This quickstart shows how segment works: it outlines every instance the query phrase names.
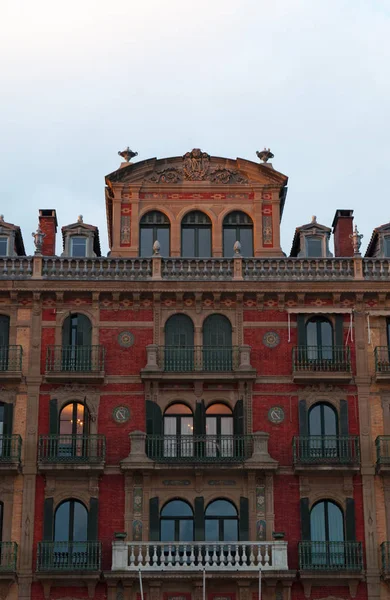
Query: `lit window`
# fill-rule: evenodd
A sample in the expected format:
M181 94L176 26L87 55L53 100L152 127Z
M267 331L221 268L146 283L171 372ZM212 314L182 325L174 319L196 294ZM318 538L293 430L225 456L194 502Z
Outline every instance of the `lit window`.
M86 255L86 241L87 241L85 237L77 237L75 236L71 238L71 256L76 257L85 257Z
M390 258L390 236L386 236L384 239L384 256L388 258Z
M322 239L318 237L307 237L306 240L306 253L307 257L311 257L315 258L324 256L323 255L322 248Z
M0 238L0 256L7 256L8 252L8 238L4 236L3 236L1 237Z

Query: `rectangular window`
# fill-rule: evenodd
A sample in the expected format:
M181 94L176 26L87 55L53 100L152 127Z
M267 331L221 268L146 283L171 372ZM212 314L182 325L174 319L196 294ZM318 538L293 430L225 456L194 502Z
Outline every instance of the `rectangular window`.
M323 256L322 246L323 242L322 238L316 237L307 237L306 240L306 256L314 258L321 257Z
M386 236L384 239L384 256L388 258L390 258L390 236Z
M8 237L2 236L0 238L0 256L7 256L8 254Z
M73 236L71 239L71 256L74 257L86 257L86 243L87 241L85 237L81 237Z

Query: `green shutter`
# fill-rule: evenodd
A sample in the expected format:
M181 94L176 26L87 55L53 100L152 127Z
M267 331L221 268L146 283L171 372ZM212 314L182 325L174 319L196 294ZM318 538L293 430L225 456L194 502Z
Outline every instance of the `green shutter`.
M0 346L8 346L9 344L9 317L5 315L0 315Z
M348 402L345 400L340 400L340 418L339 429L340 435L345 436L349 435L348 413Z
M309 499L306 497L300 499L300 504L301 526L301 537L302 541L310 541L311 539L310 513L309 506Z
M196 497L194 505L195 509L194 514L194 541L205 541L205 522L204 501L204 497Z
M53 497L45 498L44 504L43 527L43 541L53 541L54 531L54 517L53 510L54 502Z
M160 541L159 515L159 497L154 497L149 499L149 537L150 541Z
M244 435L244 419L243 400L241 399L236 402L233 412L233 430L235 435Z
M162 424L163 426L162 418L162 414L160 406L155 402L147 399L146 404L146 433L149 435L162 435Z
M87 535L88 541L97 541L98 537L98 505L99 503L98 498L92 497L90 500L90 505L88 514Z
M308 436L309 434L308 419L308 413L307 409L306 400L300 400L298 405L299 415L299 432L300 436Z
M204 435L206 432L206 419L204 401L202 400L196 403L194 422L194 435Z
M240 497L240 507L239 530L239 541L249 541L249 503L248 498L244 497Z
M49 426L50 434L53 435L57 435L58 433L58 406L57 399L51 399L49 405Z
M355 518L355 503L353 498L346 498L346 506L345 527L346 541L356 541Z
M13 408L14 408L12 403L4 403L4 413L3 430L3 434L6 435L12 435L13 427Z
M342 347L344 344L343 323L344 319L342 314L337 314L335 317L335 345L338 346Z
M71 328L71 316L69 315L64 321L62 329L62 346L67 346L71 344L71 332L70 334Z
M297 317L297 345L300 346L306 346L306 334L305 319L305 315L303 314L298 314Z

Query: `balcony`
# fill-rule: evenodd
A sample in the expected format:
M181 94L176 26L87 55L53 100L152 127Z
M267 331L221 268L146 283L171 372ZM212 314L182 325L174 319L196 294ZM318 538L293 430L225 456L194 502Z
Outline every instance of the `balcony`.
M17 472L20 466L21 456L22 439L20 435L0 435L0 472L4 474L5 472L10 471Z
M302 541L298 543L299 557L299 569L302 571L331 571L333 577L333 572L344 571L361 572L363 568L362 550L362 546L361 542L352 542L332 541L328 542L324 541Z
M382 576L386 581L390 580L390 542L383 542L381 545L381 562Z
M22 376L22 362L23 350L21 345L9 345L7 346L0 346L0 376L2 380L15 381L20 381Z
M198 378L214 380L219 377L223 380L241 378L255 378L256 372L250 364L250 346L215 347L205 346L188 346L184 347L147 345L147 365L141 372L142 378L153 379L159 378L178 380Z
M197 435L191 436L177 435L148 435L146 439L146 450L147 456L155 462L168 463L209 463L213 464L218 463L241 463L252 456L253 440L252 436L238 435Z
M343 346L299 346L293 348L293 381L299 383L304 383L312 381L328 381L348 383L352 377L350 353L349 347Z
M360 463L360 448L358 436L294 436L293 441L293 457L294 467L296 471L321 470L329 471L333 473L337 470L346 471L358 471Z
M13 542L0 542L0 578L5 575L15 574L17 565L17 557L18 547L17 543Z
M67 382L74 381L97 383L104 381L104 370L105 348L99 344L92 346L48 346L46 358L46 371L45 376L47 381Z
M376 381L381 381L390 382L390 347L386 346L382 347L376 347L374 351L375 361L375 371Z
M186 542L182 543L158 542L131 542L115 541L112 545L112 571L128 572L137 575L141 570L144 574L162 572L166 575L172 575L173 579L196 572L218 572L222 571L226 574L230 572L236 576L238 572L258 575L260 567L264 573L268 571L288 571L287 552L287 542L282 541L262 542Z
M37 552L37 571L40 573L55 573L78 572L93 572L100 571L101 565L101 543L96 541L87 541L83 542L39 542Z
M390 436L378 436L375 441L376 451L376 464L377 472L382 473L390 473Z
M100 434L94 435L41 435L39 438L38 459L39 471L51 471L55 470L59 471L68 470L69 466L73 470L89 471L93 470L101 471L104 469L106 444L105 436Z

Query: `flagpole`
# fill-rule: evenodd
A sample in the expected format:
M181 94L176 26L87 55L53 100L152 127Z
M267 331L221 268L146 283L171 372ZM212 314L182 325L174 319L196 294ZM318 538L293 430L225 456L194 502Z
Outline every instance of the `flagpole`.
M140 592L141 600L144 600L143 590L142 577L141 572L141 568L139 568L139 578Z
M258 600L261 600L262 588L262 570L260 565L259 570L259 577L258 594Z
M206 600L206 571L204 566L203 571L203 600Z

